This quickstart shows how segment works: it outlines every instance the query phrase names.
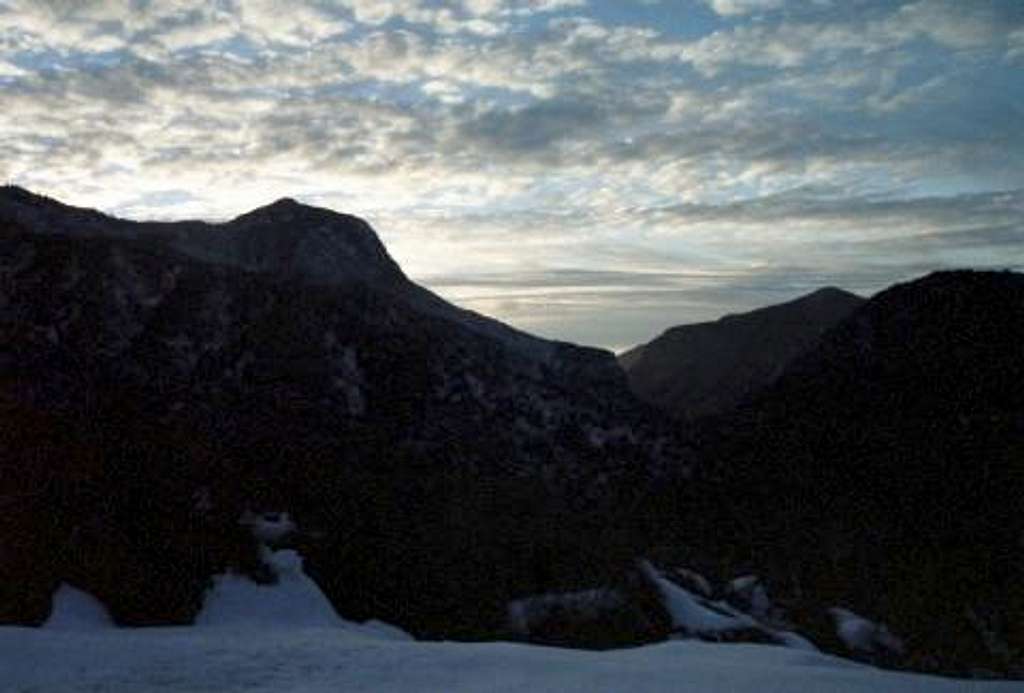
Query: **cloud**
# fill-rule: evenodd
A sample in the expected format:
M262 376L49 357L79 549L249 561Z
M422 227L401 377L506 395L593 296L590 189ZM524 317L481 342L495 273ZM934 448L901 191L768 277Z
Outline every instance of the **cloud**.
M509 29L508 20L584 7L587 0L452 0L448 2L432 2L428 0L339 0L338 4L350 11L356 22L377 27L399 20L408 24L429 26L433 31L443 34L467 33L483 36L497 36Z
M456 137L478 142L490 149L528 156L539 151L547 150L562 141L585 137L605 124L610 117L600 104L590 103L585 99L576 99L561 97L533 103L527 106L511 110L493 109L460 124Z
M835 59L843 55L876 56L902 47L922 38L948 49L998 49L1006 44L1013 31L1024 25L1024 6L1009 0L982 0L966 3L949 0L920 0L893 6L886 2L875 8L869 7L859 14L847 17L819 12L798 20L785 19L775 23L748 23L715 32L687 46L683 57L704 74L713 75L730 66L743 65L784 69L804 66L819 58ZM733 10L761 5L753 0L713 0ZM782 3L768 3L780 7Z
M715 319L721 315L791 299L826 285L836 285L868 296L890 284L936 270L968 266L1024 270L1024 238L1024 190L991 193L902 199L838 196L832 191L807 190L719 205L685 205L670 209L629 211L648 231L646 239L621 231L612 243L582 239L576 229L559 229L559 220L535 218L531 223L547 238L542 253L530 252L531 261L485 272L480 258L516 257L511 240L496 235L462 266L457 264L444 273L419 272L422 281L453 300L548 335L600 343L618 350L649 339L672 324ZM596 266L630 268L621 270L591 269ZM462 233L463 224L455 222L456 233Z
M1024 23L1024 10L1019 3L1010 3L998 0L980 0L976 2L965 3L954 0L919 0L901 7L889 23L889 29L895 37L925 36L939 44L957 49L968 49L988 46L1005 37L1010 27Z
M856 3L708 0L700 10L681 3L607 4L568 0L295 0L283 14L272 1L0 0L0 140L3 176L69 201L136 216L225 218L283 195L368 216L406 269L452 297L527 326L610 345L638 341L660 325L756 305L819 282L871 288L918 270L964 262L994 266L1017 250L1021 218L1022 88L1016 73L1024 57L1024 6L1009 0L860 0Z
M241 27L242 31L251 31L267 42L298 46L303 48L347 33L353 26L337 12L329 9L330 5L323 5L300 2L289 3L286 11L282 11L281 3L272 0L248 0L239 6Z
M709 224L744 226L772 227L782 234L795 234L795 225L811 225L826 233L850 238L886 235L959 231L965 227L984 226L1002 228L1024 221L1024 189L933 197L891 197L857 196L839 191L823 194L798 189L774 195L735 201L718 205L686 204L641 211L650 218L664 220L671 219L686 226ZM1024 247L1024 235L1018 241Z
M720 15L725 16L738 16L762 11L778 9L784 5L785 0L707 0L712 9Z
M351 26L332 5L300 0L290 3L286 12L273 0L247 0L235 7L233 3L213 3L200 0L162 0L158 2L141 2L130 0L13 0L4 13L0 13L0 33L12 36L28 37L36 46L91 53L104 52L130 48L148 57L165 57L170 53L226 41L241 36L260 44L308 45L345 33Z
M1003 60L1009 63L1024 62L1024 27L1011 33L1008 37L1008 48Z

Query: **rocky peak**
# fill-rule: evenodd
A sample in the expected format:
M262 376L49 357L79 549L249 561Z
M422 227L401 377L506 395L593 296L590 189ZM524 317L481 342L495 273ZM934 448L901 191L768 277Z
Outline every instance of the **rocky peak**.
M18 227L34 233L49 235L63 235L128 237L133 235L133 224L109 217L98 211L64 204L47 196L37 194L16 185L5 185L0 188L0 225Z
M37 204L47 199L41 196L35 194L19 186L12 184L5 184L0 189L0 200L4 203L13 202L30 203Z
M395 285L404 281L405 277L369 224L361 218L301 203L286 197L237 217L212 233L188 233L184 251L198 245L200 250L213 250L224 259L249 268L273 273L300 276L321 283L344 283L356 281Z
M640 398L674 413L684 420L728 411L778 377L787 364L816 344L825 331L838 323L864 302L860 297L837 288L827 287L788 302L740 314L727 315L717 321L672 327L658 338L621 355L620 362L629 375L631 386Z
M370 225L361 218L310 205L285 197L218 225L199 221L161 222L141 222L118 219L91 209L72 207L15 186L0 187L0 229L49 236L53 235L136 240L168 248L205 263L230 266L309 284L341 286L359 283L384 291L415 306L422 313L442 318L487 338L495 339L530 362L545 361L556 356L563 366L580 356L586 364L601 361L607 373L618 375L611 353L589 354L587 350L567 347L559 350L554 343L529 335L492 319L455 306L407 279Z
M312 207L306 206L303 205L293 198L285 196L266 206L268 210L274 209L281 210L293 210L301 208L312 209Z
M291 197L282 197L271 203L257 208L239 216L231 223L246 222L277 222L290 220L338 217L356 221L356 218L327 209L304 204Z
M826 286L816 290L807 296L831 297L852 296L851 292L846 291L838 287L832 286Z

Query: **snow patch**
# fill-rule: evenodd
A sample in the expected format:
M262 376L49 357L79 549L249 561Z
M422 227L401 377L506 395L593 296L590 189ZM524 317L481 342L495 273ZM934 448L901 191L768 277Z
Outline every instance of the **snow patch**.
M792 631L781 631L774 634L779 640L779 642L787 647L809 652L819 652L820 650L808 639Z
M710 601L700 598L665 578L648 561L642 561L640 565L642 572L659 590L665 607L671 617L673 629L689 635L711 635L751 628L760 628L755 620L723 603Z
M278 580L276 584L266 585L257 584L245 576L234 574L215 576L213 589L208 593L201 611L194 622L198 626L314 627L341 626L343 622L316 584L302 570L302 559L297 552L290 550L272 551L264 550L264 560L272 569Z
M66 584L61 584L53 596L51 615L42 627L55 630L76 631L115 628L114 623L107 610L99 600L85 592Z
M706 598L711 598L713 594L712 587L706 578L695 571L680 567L672 569L672 576L677 580L682 581L691 591L695 591L700 596Z
M294 629L299 630L323 628L343 629L370 639L392 641L410 641L415 639L397 627L378 621L369 621L363 624L353 623L341 618L314 581L303 572L303 558L294 550L272 551L263 547L263 558L278 580L273 584L257 584L244 575L230 574L215 576L213 589L208 592L202 609L195 620L195 626L228 629ZM284 521L279 524L291 523L283 513Z
M415 641L412 635L393 625L377 620L370 620L360 624L350 624L352 627L356 628L363 633L374 636L375 639L386 640L396 642L407 641Z
M901 640L897 637L884 625L873 622L849 610L837 607L828 610L835 623L836 634L852 652L869 653L886 652L899 654L903 652L904 646Z
M729 590L736 593L742 593L752 589L759 581L759 577L752 575L745 575L733 579L729 584Z
M736 578L729 583L726 597L735 604L738 599L738 606L758 618L762 619L771 618L775 609L760 578L752 574Z

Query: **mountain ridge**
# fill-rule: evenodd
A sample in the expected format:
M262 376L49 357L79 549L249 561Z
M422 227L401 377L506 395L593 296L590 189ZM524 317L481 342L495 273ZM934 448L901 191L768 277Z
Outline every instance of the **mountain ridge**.
M634 560L648 555L726 614L735 600L765 623L730 614L752 627L704 637L776 642L768 633L798 629L821 647L881 664L968 675L981 669L1010 674L1022 645L1018 534L1024 531L1012 510L1024 491L1024 405L1021 401L1024 277L1010 273L940 273L882 291L821 334L768 384L725 412L682 424L636 398L610 353L536 338L451 305L393 271L371 243L363 247L382 272L324 279L297 261L292 246L263 266L258 255L309 217L313 233L326 217L369 239L356 219L281 200L242 216L237 226L257 249L173 243L178 235L226 227L173 221L146 235L129 222L98 226L107 216L51 204L35 218L0 202L0 534L0 623L35 624L45 620L56 587L64 582L98 597L121 626L190 623L213 576L231 571L267 580L246 517L287 514L295 528L288 541L335 609L347 619L385 619L422 638L509 639L509 605L533 605L543 616L527 635L536 642L603 648L669 639L677 623ZM838 613L907 644L881 654L846 645ZM849 297L828 287L796 302L812 312ZM595 616L592 594L619 594ZM712 324L731 329L747 319L740 314ZM564 611L575 602L587 617Z
M811 348L825 331L863 303L863 298L834 287L826 287L784 303L764 307L744 313L726 315L718 320L672 327L653 340L619 355L618 361L627 373L633 392L642 399L671 413L684 421L729 411L773 381L793 359Z
M627 478L646 479L677 463L673 432L631 395L611 353L543 340L456 308L410 282L376 254L382 272L329 281L286 262L255 267L224 251L198 258L197 243L178 244L174 233L225 228L194 223L79 228L84 212L46 204L44 214L29 215L0 204L0 414L0 497L12 499L0 519L0 621L32 624L43 619L54 584L65 581L102 599L120 624L189 623L210 575L229 569L258 572L258 560L237 519L250 511L289 511L306 531L299 540L308 571L346 617L386 619L422 636L465 637L501 633L506 602L525 594L573 589L581 582L613 580L629 562L623 516L637 496ZM321 219L319 211L283 202L226 227L287 236L296 213ZM621 642L650 638L657 628L647 617L630 617ZM52 227L32 229L66 212Z
M454 305L407 278L368 223L359 217L299 202L287 196L222 222L190 221L144 221L124 220L92 209L71 206L16 186L0 186L0 222L36 234L134 239L161 244L200 261L237 266L250 271L269 272L307 282L342 285L354 282L369 283L414 303L421 310L458 323L488 337L498 339L529 360L557 360L577 349L613 366L615 357L601 349L542 339L484 315Z
M698 460L696 486L709 498L728 499L728 503L706 501L683 489L669 507L694 506L689 540L711 553L727 535L737 563L761 570L781 603L837 603L889 625L907 643L906 662L962 676L984 670L1022 676L1024 598L1019 588L1024 568L1018 549L1024 528L1016 508L1024 492L1024 358L1024 276L1013 272L939 271L882 291L827 332L817 346L795 359L778 379L732 411L701 423L691 439Z

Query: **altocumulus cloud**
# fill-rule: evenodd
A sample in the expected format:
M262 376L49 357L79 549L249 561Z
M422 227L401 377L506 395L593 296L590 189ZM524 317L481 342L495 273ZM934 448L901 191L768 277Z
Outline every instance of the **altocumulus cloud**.
M1024 262L1024 82L1024 5L1017 0L647 0L635 3L577 0L0 0L0 176L60 198L139 218L194 217L225 218L285 194L367 216L411 275L465 305L548 335L622 349L667 327L784 299L828 283L867 293L925 271L955 266L1020 267Z

